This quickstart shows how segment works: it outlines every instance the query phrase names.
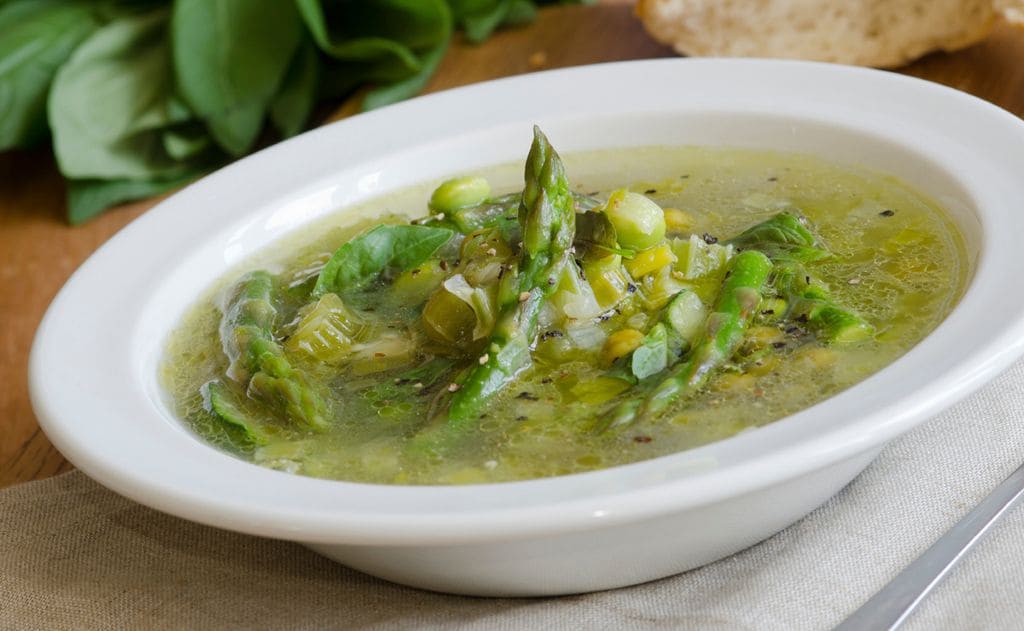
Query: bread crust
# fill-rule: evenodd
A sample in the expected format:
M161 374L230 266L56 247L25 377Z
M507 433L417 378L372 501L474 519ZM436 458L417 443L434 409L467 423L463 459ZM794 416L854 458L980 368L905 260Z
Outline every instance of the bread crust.
M650 35L685 55L795 58L880 67L900 66L934 50L954 51L978 42L990 33L1001 14L1013 19L1024 17L1024 0L638 0L636 11Z

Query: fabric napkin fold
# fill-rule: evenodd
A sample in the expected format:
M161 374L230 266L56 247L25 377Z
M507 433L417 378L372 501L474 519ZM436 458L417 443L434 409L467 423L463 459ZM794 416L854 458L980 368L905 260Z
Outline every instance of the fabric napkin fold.
M512 629L828 629L854 610L959 519L1024 460L1024 365L1023 361L969 399L889 445L863 475L811 515L765 542L721 561L674 577L630 588L561 598L489 599L443 595L390 584L331 562L296 544L247 536L198 525L151 510L112 493L77 472L0 491L0 629L210 628L215 629L381 629L407 628ZM923 604L906 625L907 629L1020 629L1024 624L1024 506L1010 513Z

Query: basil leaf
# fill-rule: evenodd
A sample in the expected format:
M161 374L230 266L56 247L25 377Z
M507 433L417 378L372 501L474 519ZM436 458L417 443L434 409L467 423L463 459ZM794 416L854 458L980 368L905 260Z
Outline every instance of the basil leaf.
M0 151L20 146L26 146L43 137L46 129L46 98L57 69L71 54L75 47L100 25L89 4L61 0L19 0L0 5L0 75Z
M173 99L170 60L166 39L167 14L163 9L138 16L120 18L99 29L79 46L57 73L49 99L49 114L56 156L63 175L72 178L144 179L156 176L171 177L183 173L189 167L177 162L165 152L161 138L162 128L188 120L190 113Z
M167 179L158 178L137 180L123 179L96 179L72 180L68 182L67 202L69 222L75 225L83 223L112 206L120 203L154 196L184 185L197 176L199 172L192 172Z
M324 75L331 79L325 87L334 94L340 91L335 82L346 88L352 83L395 84L381 86L364 101L364 109L378 107L412 95L421 90L438 65L447 47L451 31L451 14L444 0L377 0L373 2L330 2L323 0L297 0L300 11L318 47L338 62Z
M412 268L424 262L457 234L449 229L417 225L380 225L341 246L333 255L321 271L313 291L314 298L330 292L341 294L357 290L371 282L381 274L390 270L404 270Z
M313 45L307 41L297 51L285 76L281 89L271 102L270 109L271 120L283 136L288 137L298 134L304 127L313 107L317 94L318 66L317 54Z
M397 102L414 96L421 91L434 73L444 56L449 44L449 39L445 38L442 42L425 56L420 71L408 78L370 91L364 99L362 106L364 110L370 110Z
M206 122L215 140L232 155L239 156L251 148L259 133L269 103L280 87L289 63L302 38L301 22L294 4L288 0L176 0L170 27L177 87L186 101Z
M473 43L479 43L485 40L498 28L504 25L520 24L532 21L536 16L536 8L533 3L528 0L449 0L455 22L462 26L467 40Z
M634 375L641 380L664 370L668 365L668 336L665 326L661 323L657 323L643 339L640 346L633 351L631 362L631 368Z
M198 157L211 148L212 143L211 139L202 123L198 121L190 121L165 130L161 137L164 149L168 155L176 160L183 161Z
M617 236L614 226L606 214L602 212L587 211L576 213L576 232L574 238L574 244L580 257L585 257L593 253L599 257L614 254L631 257L636 254L634 250L620 247L617 242Z

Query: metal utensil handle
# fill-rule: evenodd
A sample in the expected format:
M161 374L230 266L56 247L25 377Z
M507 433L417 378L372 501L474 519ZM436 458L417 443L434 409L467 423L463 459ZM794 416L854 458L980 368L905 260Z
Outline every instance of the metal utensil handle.
M892 630L897 628L923 599L990 528L1005 513L1024 496L1024 464L1001 483L973 509L913 562L838 626L834 631Z

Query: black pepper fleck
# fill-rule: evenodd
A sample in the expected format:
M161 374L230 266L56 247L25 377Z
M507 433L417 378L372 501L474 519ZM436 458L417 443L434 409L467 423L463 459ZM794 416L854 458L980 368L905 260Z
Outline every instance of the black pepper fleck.
M656 194L658 190L654 189L646 189L645 192L646 195Z
M715 244L718 242L718 238L708 233L703 233L702 238L707 244Z
M532 401L538 401L539 397L527 391L524 391L519 393L516 397L518 399Z
M634 442L643 444L652 442L652 437L645 435L638 435L633 438Z
M895 211L891 209L886 209L879 213L880 216L885 217L892 217L895 213Z

